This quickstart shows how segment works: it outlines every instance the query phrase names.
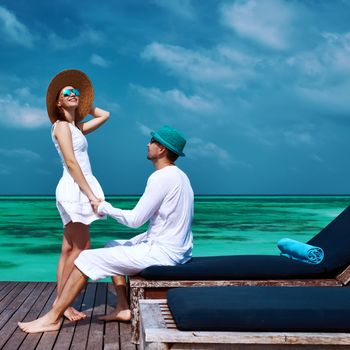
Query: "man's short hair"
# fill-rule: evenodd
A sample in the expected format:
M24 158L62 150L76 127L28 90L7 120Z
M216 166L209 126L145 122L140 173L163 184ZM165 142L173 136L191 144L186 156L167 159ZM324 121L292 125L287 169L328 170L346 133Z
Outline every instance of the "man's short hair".
M178 159L179 155L173 152L167 148L166 147L167 153L167 157L169 161L174 162Z

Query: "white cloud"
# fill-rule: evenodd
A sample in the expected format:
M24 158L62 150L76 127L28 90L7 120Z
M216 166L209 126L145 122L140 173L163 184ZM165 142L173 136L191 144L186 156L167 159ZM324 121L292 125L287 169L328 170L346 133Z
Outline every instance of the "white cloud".
M53 32L50 33L48 37L49 42L52 47L57 50L67 50L83 45L87 44L98 45L105 41L105 36L101 31L97 31L91 28L87 27L87 28L82 29L80 33L75 37L71 37L68 39L63 38Z
M297 54L287 59L287 64L292 67L295 67L303 73L316 77L318 76L323 80L328 76L336 74L350 73L350 62L349 58L350 54L350 32L342 34L334 33L323 33L322 36L323 40L314 49Z
M350 81L348 81L343 83L332 86L327 85L323 86L309 87L297 87L296 92L302 97L313 103L316 108L324 111L328 111L344 113L350 113L350 102L349 97L350 85Z
M319 155L315 154L311 154L310 158L315 161L319 163L324 163L324 161Z
M26 104L22 104L17 100L13 99L11 95L4 96L0 96L0 108L1 116L0 123L7 126L32 129L40 127L47 126L49 122L46 111Z
M338 71L343 72L350 72L350 64L349 60L350 50L350 32L342 34L334 33L324 33L323 36L326 40L326 46L323 50L324 56L323 58L326 64L331 64L331 68Z
M170 1L158 0L153 0L153 3L185 19L191 20L195 18L195 14L194 9L191 3L191 0L175 0Z
M245 53L234 48L227 46L223 45L219 45L217 49L220 54L224 57L229 60L233 63L237 65L244 66L248 66L253 67L262 60L260 57L256 56L252 56Z
M4 7L0 5L0 32L2 40L9 42L14 43L21 46L29 48L33 47L34 36L33 36L25 25L19 21L15 15Z
M308 76L315 76L320 74L324 71L324 67L320 60L320 58L313 52L306 52L301 54L287 58L286 62L289 66L298 68L299 69L305 74Z
M92 54L90 58L90 62L95 65L105 68L109 66L110 63L102 57L96 54Z
M312 104L313 108L323 111L330 111L333 113L350 113L350 107L349 92L350 86L350 32L341 34L335 33L322 33L322 41L311 50L305 51L290 57L286 61L289 69L295 69L294 73L298 80L295 89L296 94L305 100Z
M269 147L274 146L274 143L271 141L275 139L271 137L271 131L269 130L262 130L261 128L257 128L253 126L246 126L246 131L245 129L244 134L256 143Z
M41 158L40 155L30 150L21 148L19 149L6 149L0 148L0 156L4 156L10 158L19 158L26 162L40 161Z
M288 130L283 132L283 135L287 143L292 146L295 147L297 146L312 145L314 142L312 135L307 131L298 131Z
M188 110L192 112L208 112L213 111L216 107L216 103L212 101L209 101L197 95L190 96L186 96L183 92L177 89L170 90L166 91L162 91L157 88L147 88L136 86L131 86L135 89L142 95L151 101L158 104L162 105L166 105L170 107L178 106L184 109Z
M234 165L238 164L243 165L243 163L234 160L229 152L212 142L206 142L199 138L194 137L189 139L186 148L186 155L191 158L210 158L215 160L223 167L227 169Z
M235 31L241 36L255 41L265 46L275 49L282 50L287 49L290 45L290 32L294 18L296 17L293 7L288 3L281 0L241 0L230 4L226 4L221 7L222 23Z
M227 82L234 78L234 73L230 66L216 61L204 54L195 51L189 50L179 46L162 44L155 42L146 47L142 54L142 58L150 60L154 60L160 63L177 75L194 80L206 82L210 81Z
M152 129L145 125L139 122L136 122L138 128L143 135L149 137L152 130Z

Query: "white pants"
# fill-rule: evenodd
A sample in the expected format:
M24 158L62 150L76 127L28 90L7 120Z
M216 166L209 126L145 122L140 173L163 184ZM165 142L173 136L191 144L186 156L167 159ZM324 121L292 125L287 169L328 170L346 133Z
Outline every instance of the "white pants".
M87 276L93 280L97 280L107 277L118 275L134 275L146 268L153 265L175 265L176 263L165 251L162 247L155 242L145 240L145 232L128 240L118 240L108 242L105 248L84 250L74 262L77 268Z

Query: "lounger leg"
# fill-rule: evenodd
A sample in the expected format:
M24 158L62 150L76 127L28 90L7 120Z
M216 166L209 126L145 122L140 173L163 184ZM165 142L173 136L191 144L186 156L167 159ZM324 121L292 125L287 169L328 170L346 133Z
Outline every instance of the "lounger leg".
M131 288L130 299L130 307L132 315L131 324L132 338L132 342L135 344L139 344L140 340L139 339L140 335L139 332L140 322L139 305L139 301L140 299L144 299L144 288L134 287L135 288Z

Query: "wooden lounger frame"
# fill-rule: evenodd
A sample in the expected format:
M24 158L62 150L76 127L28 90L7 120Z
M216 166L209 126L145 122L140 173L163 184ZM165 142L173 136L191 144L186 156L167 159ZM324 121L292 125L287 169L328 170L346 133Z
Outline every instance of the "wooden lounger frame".
M337 350L350 348L350 333L323 333L279 332L225 332L181 331L177 329L167 305L166 299L150 299L148 300L140 300L140 336L141 340L140 345L140 350L198 349L215 349L250 350L257 349L262 350L293 349L291 350L308 349L310 350L327 349Z
M138 344L139 342L140 317L139 310L139 301L143 299L162 299L166 298L166 293L169 288L188 287L229 286L313 286L333 286L337 287L347 285L350 281L350 265L346 268L334 278L322 279L307 279L273 280L200 280L196 281L180 280L151 280L145 279L139 276L129 276L130 306L132 314L132 342Z

